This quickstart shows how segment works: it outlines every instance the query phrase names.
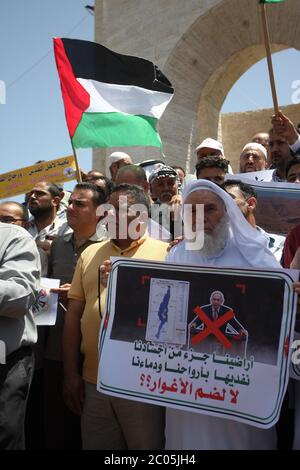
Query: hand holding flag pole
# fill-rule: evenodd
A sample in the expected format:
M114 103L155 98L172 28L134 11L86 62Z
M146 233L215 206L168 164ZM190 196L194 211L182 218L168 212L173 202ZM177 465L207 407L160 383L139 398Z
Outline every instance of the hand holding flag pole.
M271 55L270 40L268 26L266 11L266 3L278 3L284 0L260 0L261 7L261 11L264 37L268 67L270 83L272 95L274 111L275 116L279 110L275 82Z

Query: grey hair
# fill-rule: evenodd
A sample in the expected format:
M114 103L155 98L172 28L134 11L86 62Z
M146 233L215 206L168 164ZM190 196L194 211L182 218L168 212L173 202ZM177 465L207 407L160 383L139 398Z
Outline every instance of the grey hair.
M212 293L210 297L210 303L212 303L212 299L215 294L218 294L222 299L222 305L223 305L225 300L224 295L221 291L216 291L212 292Z

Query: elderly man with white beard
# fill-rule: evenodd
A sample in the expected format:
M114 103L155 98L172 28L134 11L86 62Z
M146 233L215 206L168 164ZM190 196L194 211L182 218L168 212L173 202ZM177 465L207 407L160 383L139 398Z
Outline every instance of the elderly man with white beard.
M192 216L190 221L186 215L191 211L184 210L185 235L189 235L197 230L197 206L204 205L204 243L202 248L197 247L197 243L190 243L187 239L174 246L168 255L165 261L172 263L209 266L280 269L280 265L266 246L264 237L247 222L231 197L222 189L210 181L196 180L185 187L183 195L183 204L192 206ZM189 450L187 449L231 450L276 449L276 434L275 427L265 430L231 420L168 408L166 414L166 449Z

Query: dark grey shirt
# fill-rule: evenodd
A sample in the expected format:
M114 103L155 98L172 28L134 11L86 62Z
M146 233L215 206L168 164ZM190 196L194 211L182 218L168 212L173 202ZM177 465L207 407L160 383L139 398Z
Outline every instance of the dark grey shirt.
M103 240L95 235L93 236L77 249L75 246L73 238L73 233L69 233L55 239L52 244L49 262L49 268L48 277L60 279L60 284L71 283L76 266L77 261L84 249L94 243ZM48 329L45 357L51 360L62 361L62 337L65 312L62 307L58 305L56 324Z

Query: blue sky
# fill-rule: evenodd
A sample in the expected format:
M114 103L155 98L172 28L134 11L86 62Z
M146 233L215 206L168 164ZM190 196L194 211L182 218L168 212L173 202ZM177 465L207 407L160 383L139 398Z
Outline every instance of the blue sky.
M1 173L32 164L39 159L49 160L71 154L72 150L66 125L58 77L53 53L52 38L65 36L89 40L94 40L94 18L84 7L89 0L0 0L0 79L6 83L6 105L0 105L0 125ZM80 151L80 159L84 168L89 169L91 162L91 150Z
M0 79L6 83L6 104L0 104L0 123L1 127L0 138L1 160L0 174L2 173L32 164L39 159L52 160L72 153L71 147L65 120L58 77L54 60L52 42L52 37L71 37L88 40L94 40L94 17L83 7L88 3L93 4L93 0L10 0L0 0ZM240 111L268 107L272 105L265 60L250 68L248 73L239 80L228 96L223 108L224 112ZM300 78L299 64L300 52L289 50L274 56L274 65L280 105L291 104L292 81ZM85 170L91 169L91 150L79 150L79 163Z
M263 59L250 68L236 83L228 95L223 105L222 112L236 112L264 108L268 108L273 106L266 59ZM292 96L295 91L292 87L292 83L297 80L300 82L300 52L294 49L289 49L272 55L273 66L279 105L285 105L292 104Z

